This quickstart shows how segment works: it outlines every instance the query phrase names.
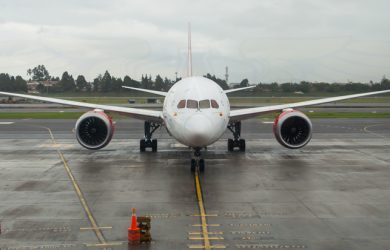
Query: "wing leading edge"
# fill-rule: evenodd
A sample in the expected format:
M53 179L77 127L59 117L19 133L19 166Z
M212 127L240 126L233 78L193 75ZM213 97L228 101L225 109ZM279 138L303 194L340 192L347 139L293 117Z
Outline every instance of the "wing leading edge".
M145 89L132 87L128 86L122 86L122 88L134 90L143 92L150 93L162 96L166 96L167 94L167 92L152 90Z
M224 90L225 95L226 94L238 91L242 91L243 90L255 88L257 86L247 86L249 87L244 87L232 89Z
M289 108L295 108L315 105L333 102L350 99L354 98L380 94L389 93L390 90L384 90L382 91L369 92L365 93L348 95L335 97L325 98L313 100L294 103L277 105L260 107L232 110L230 112L230 120L233 121L243 120L252 118L262 114L279 111Z
M149 110L124 107L113 106L107 105L103 105L73 101L66 100L55 98L36 96L31 95L21 94L6 92L0 92L1 95L11 96L18 97L35 100L46 102L78 107L94 109L101 109L107 111L115 112L124 115L132 117L136 119L143 120L151 121L162 122L162 112L160 111Z

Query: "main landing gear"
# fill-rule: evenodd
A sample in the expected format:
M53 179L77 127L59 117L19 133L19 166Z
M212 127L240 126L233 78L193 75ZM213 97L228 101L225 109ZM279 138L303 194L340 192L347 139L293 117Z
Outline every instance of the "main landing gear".
M140 150L141 152L145 152L146 148L151 148L152 150L152 152L157 152L157 139L152 139L152 136L155 131L162 125L160 124L146 121L144 124L144 128L145 138L140 140Z
M246 148L246 146L245 139L241 139L241 121L236 121L238 122L233 122L229 123L227 127L233 134L234 139L228 139L228 151L234 151L235 148L239 148L239 151L244 152Z
M202 150L199 148L195 148L194 155L194 156L191 160L191 172L195 172L198 168L200 172L203 172L205 168L205 163L204 159L201 158L201 154L200 150Z

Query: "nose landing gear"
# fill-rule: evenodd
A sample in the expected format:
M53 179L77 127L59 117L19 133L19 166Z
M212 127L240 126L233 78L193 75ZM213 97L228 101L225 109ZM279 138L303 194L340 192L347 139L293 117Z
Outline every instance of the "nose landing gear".
M204 172L205 166L205 162L203 158L201 158L201 155L200 148L196 148L195 147L194 156L191 160L191 172L195 172L197 169L201 172Z
M144 139L141 139L140 142L140 150L141 152L145 152L146 148L151 148L152 150L152 152L157 152L157 139L152 139L152 136L155 131L161 126L161 125L162 124L145 121L144 126L144 131L145 135Z
M233 122L229 123L227 128L233 133L233 135L234 139L228 139L228 151L234 151L234 148L239 148L239 151L244 152L246 148L246 144L245 139L241 139L241 121L236 121L238 122Z

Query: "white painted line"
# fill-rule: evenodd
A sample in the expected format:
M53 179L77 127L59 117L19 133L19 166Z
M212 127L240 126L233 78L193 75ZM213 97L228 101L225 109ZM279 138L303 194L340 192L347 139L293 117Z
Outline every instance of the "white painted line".
M0 125L7 125L14 124L14 122L0 122Z
M275 122L271 121L264 121L261 123L266 124L273 124Z

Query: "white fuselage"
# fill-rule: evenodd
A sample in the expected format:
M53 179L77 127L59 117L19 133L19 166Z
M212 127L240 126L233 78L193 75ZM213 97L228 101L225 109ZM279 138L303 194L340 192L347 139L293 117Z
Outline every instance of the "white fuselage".
M164 101L163 110L163 114L165 125L168 131L176 140L185 145L190 147L197 148L208 146L218 140L226 130L229 120L230 105L227 96L219 85L213 81L203 77L188 77L177 82L168 92Z

